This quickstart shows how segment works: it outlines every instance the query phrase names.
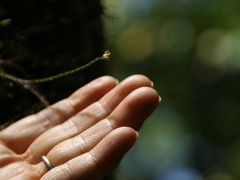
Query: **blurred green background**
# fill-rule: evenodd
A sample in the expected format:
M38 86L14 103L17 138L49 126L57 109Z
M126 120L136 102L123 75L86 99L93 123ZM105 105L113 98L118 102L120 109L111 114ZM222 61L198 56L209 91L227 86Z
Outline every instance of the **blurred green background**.
M138 73L148 75L153 81L162 98L162 102L157 110L145 124L140 134L140 139L121 164L117 172L117 179L140 180L148 179L159 180L235 180L240 179L240 124L239 120L240 114L240 25L239 21L240 15L240 1L235 0L125 0L105 0L106 13L104 17L105 27L105 35L107 39L106 47L112 50L112 61L107 67L109 73L121 79L129 75Z
M112 61L106 64L102 63L93 66L78 74L64 78L35 87L50 103L52 103L67 96L74 90L94 78L107 73L121 80L132 74L144 74L150 77L153 81L157 90L162 97L162 101L159 107L144 125L140 134L139 140L125 158L116 172L117 179L126 180L240 180L240 121L240 32L240 1L236 0L102 0L85 1L81 0L47 0L43 1L31 0L0 0L0 67L11 74L28 79L44 77L74 68L102 54L106 48L112 51ZM0 78L0 123L19 119L44 107L34 95L25 88L4 78Z

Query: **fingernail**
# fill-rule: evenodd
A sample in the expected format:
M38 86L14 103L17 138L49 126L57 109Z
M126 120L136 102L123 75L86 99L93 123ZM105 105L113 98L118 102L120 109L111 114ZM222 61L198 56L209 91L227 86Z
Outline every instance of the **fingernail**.
M137 139L139 136L139 132L137 131L135 131Z
M150 87L154 87L154 84L152 80L150 85L152 86Z
M162 100L162 99L159 95L159 102L163 101Z
M116 83L119 84L119 80L115 78Z

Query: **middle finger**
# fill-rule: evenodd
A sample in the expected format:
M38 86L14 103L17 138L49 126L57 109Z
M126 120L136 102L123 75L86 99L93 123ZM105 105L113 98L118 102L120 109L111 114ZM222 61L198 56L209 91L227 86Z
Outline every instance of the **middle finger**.
M43 134L31 145L23 156L28 162L32 163L36 163L41 160L41 156L48 153L53 147L61 142L74 136L84 131L88 128L95 124L100 120L108 116L125 97L130 93L136 89L140 87L147 86L152 86L152 82L146 77L141 75L135 75L127 78L123 81L116 87L108 93L102 98L74 116L67 121L49 130Z
M50 151L47 155L50 161L55 166L60 165L73 158L89 151L95 146L109 133L114 129L123 126L127 126L132 128L138 130L144 121L151 113L156 107L159 102L158 95L156 91L148 87L143 87L134 91L121 102L118 106L107 118L100 121L95 125L76 136L72 138L66 140L56 146L52 149Z

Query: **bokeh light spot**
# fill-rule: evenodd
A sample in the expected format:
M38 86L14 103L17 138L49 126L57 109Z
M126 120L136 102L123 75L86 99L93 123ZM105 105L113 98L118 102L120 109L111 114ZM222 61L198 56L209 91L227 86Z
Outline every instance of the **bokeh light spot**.
M201 62L205 64L205 65L219 67L225 64L225 63L229 57L231 47L228 47L231 45L228 43L225 44L221 43L221 42L225 35L225 33L223 30L219 29L213 29L206 31L203 33L198 37L197 46L197 56Z
M208 66L210 66L216 68L220 70L229 71L233 72L240 69L240 30L226 31L224 31L220 29L211 29L204 32L198 37L197 46L197 58L198 56L200 62Z
M134 60L143 60L150 56L154 51L154 36L152 30L147 26L143 24L139 25L133 25L127 28L121 32L117 40L117 47L118 51L123 58L123 59Z
M206 180L234 180L234 179L230 174L224 173L217 173L213 174L206 178Z
M171 169L162 175L161 174L154 180L203 180L201 176L194 170L186 167L182 167L178 168L175 168Z
M159 47L161 51L169 53L183 53L189 51L193 44L195 35L194 30L192 23L188 20L184 18L171 18L173 19L168 19L164 25L160 28L159 35Z

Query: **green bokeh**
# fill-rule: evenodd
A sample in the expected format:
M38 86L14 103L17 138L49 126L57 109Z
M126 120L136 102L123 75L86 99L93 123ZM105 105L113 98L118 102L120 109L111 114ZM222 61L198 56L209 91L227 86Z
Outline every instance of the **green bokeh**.
M240 1L234 0L227 1L221 0L208 1L204 0L124 0L120 1L114 0L105 0L106 11L105 22L105 32L107 39L107 46L112 52L112 61L108 71L112 74L122 79L129 75L138 73L148 75L153 81L155 86L162 98L162 102L159 107L142 129L139 141L124 160L118 171L118 179L134 179L187 180L196 180L200 179L213 180L227 180L240 179L239 167L240 161L239 137L240 98L239 94L240 88L240 27L239 23L240 13L238 9Z

